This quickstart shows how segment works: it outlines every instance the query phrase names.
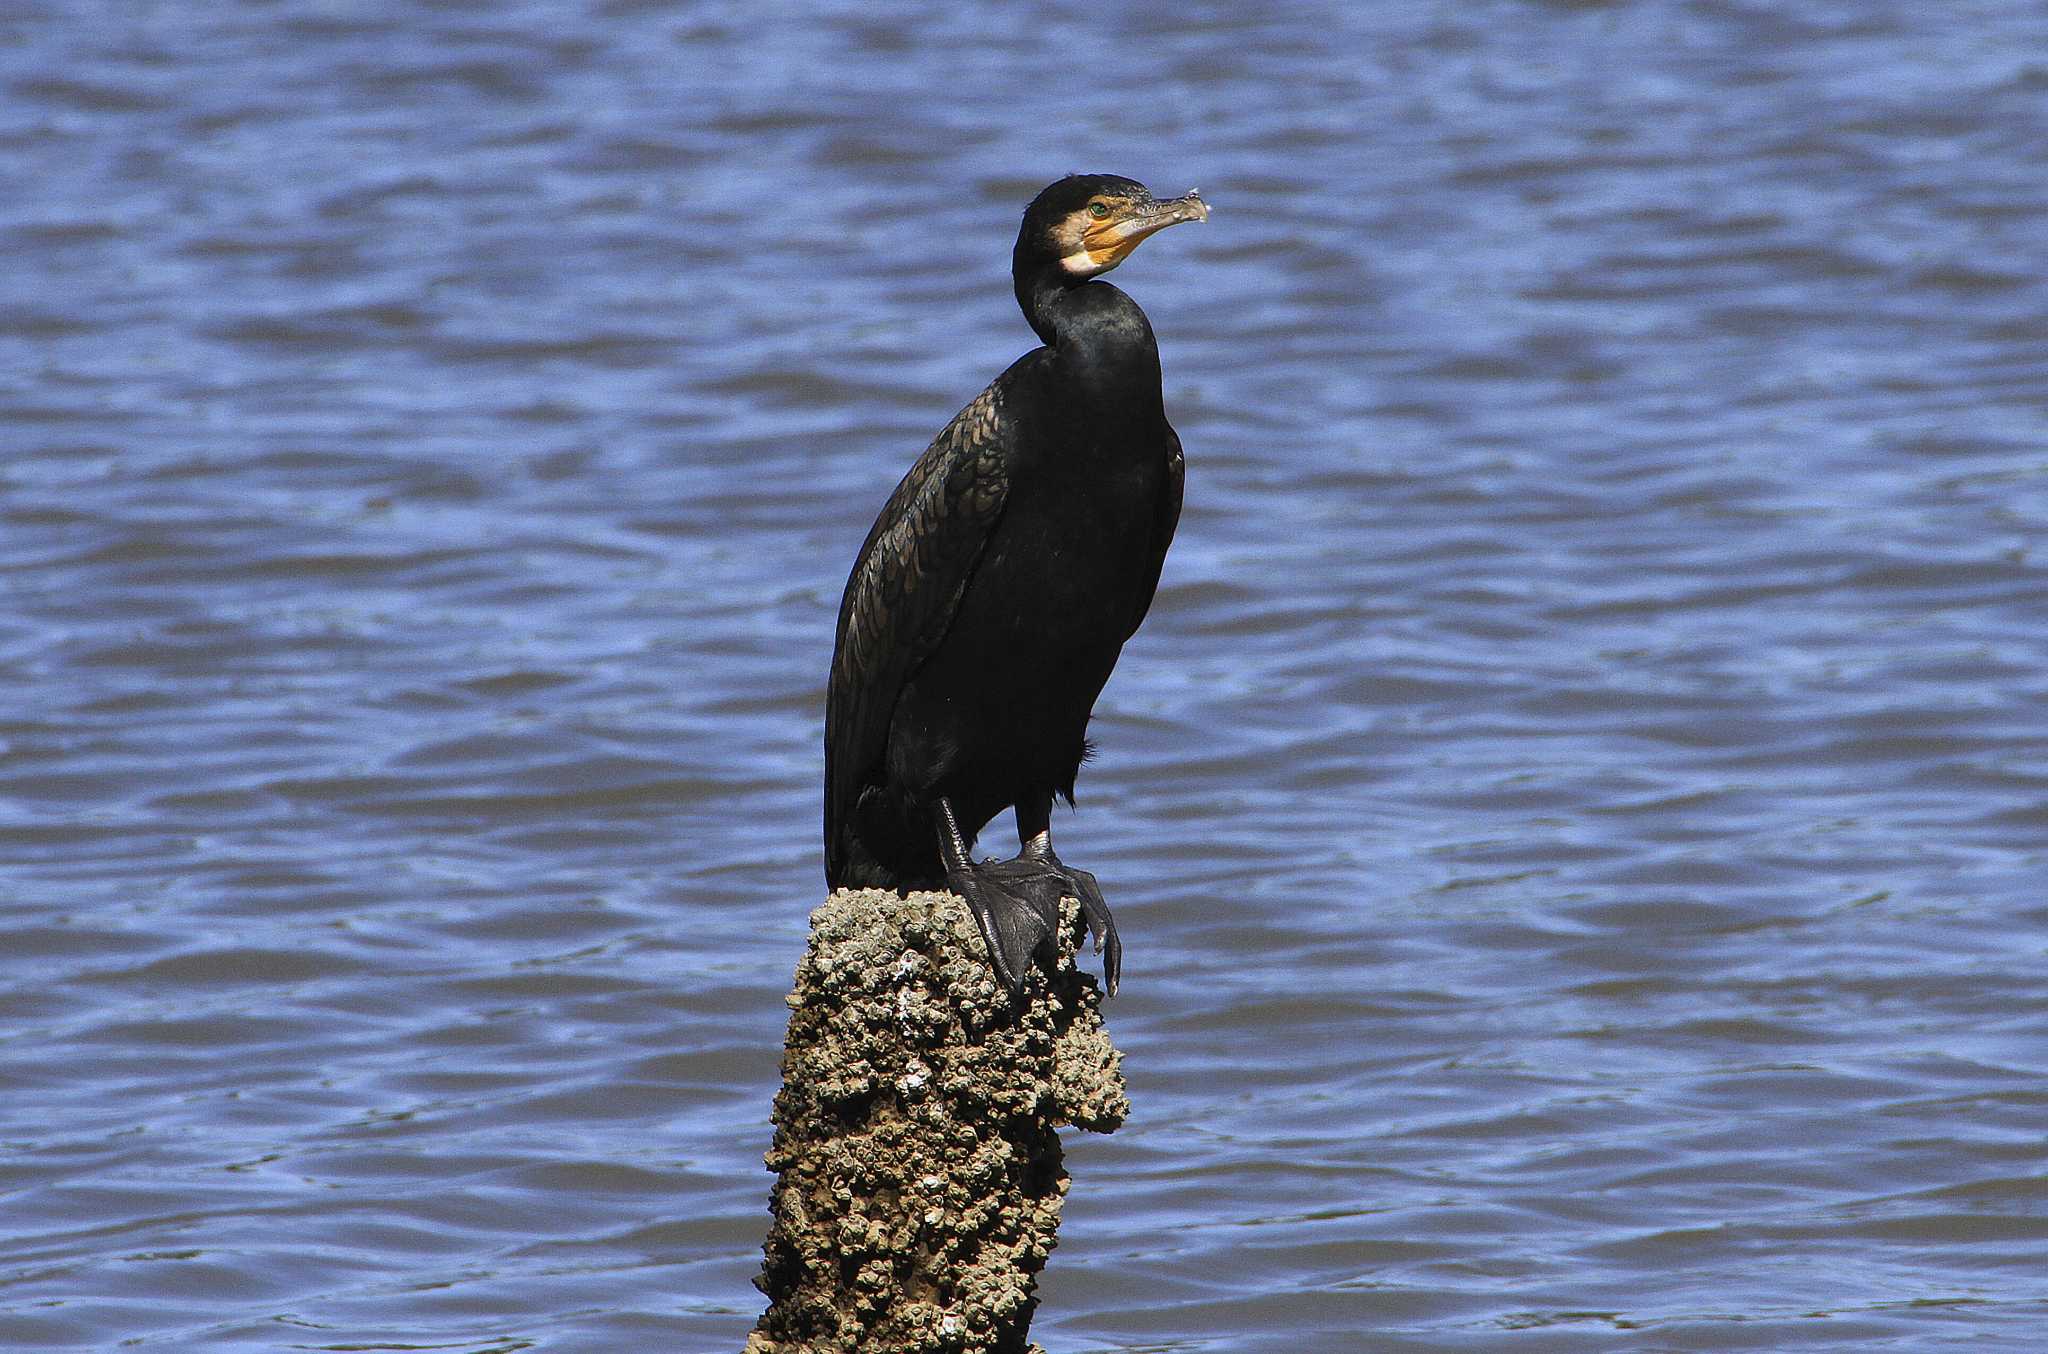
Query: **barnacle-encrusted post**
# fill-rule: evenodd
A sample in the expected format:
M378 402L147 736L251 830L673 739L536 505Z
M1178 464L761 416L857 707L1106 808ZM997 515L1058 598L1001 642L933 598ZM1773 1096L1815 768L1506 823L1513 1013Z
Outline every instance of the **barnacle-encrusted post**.
M1027 1351L1037 1275L1053 1246L1067 1179L1056 1129L1069 1125L1108 1133L1129 1109L1116 1052L1102 1025L1098 985L1072 963L1082 929L1071 899L1065 905L1057 974L1033 971L1019 1000L998 984L970 912L953 894L841 890L813 914L810 948L796 971L769 1166L777 1175L760 1287L772 1302L747 1344L748 1354Z

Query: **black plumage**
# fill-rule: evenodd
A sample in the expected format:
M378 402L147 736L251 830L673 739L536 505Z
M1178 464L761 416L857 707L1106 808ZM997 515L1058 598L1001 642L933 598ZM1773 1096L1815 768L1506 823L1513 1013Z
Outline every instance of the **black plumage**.
M1001 978L1018 990L1035 956L1049 955L1062 895L1079 900L1114 993L1120 969L1120 938L1092 874L1065 866L1052 851L1048 819L1055 794L1071 801L1091 710L1123 647L1147 613L1181 508L1182 448L1164 413L1157 348L1147 317L1120 289L1089 279L1119 264L1141 240L1165 226L1209 215L1198 194L1162 202L1129 178L1073 175L1046 188L1027 208L1012 260L1017 300L1044 345L1019 359L950 422L902 479L863 543L842 599L827 699L824 827L827 881L834 887L950 887L970 904ZM1014 805L1021 851L1010 861L974 863L968 852L982 826Z

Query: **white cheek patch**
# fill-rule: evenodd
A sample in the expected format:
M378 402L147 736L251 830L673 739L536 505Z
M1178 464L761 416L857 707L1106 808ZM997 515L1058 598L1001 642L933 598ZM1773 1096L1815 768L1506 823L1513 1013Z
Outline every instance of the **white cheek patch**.
M1072 275L1086 277L1101 272L1104 267L1089 250L1082 248L1063 256L1059 261L1062 269Z

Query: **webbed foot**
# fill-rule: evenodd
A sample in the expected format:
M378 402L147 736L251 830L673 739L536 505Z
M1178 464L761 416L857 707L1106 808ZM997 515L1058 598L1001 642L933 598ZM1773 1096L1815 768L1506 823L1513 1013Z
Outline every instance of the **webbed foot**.
M1071 897L1078 901L1098 954L1103 954L1106 992L1114 996L1120 976L1121 944L1113 921L1093 873L1067 868L1051 850L1049 837L1036 837L1012 860L975 863L970 859L948 804L940 802L941 853L949 887L966 901L983 934L999 978L1014 994L1020 994L1032 961L1043 957L1049 970L1056 961L1061 899Z
M1018 859L1034 859L1047 866L1068 885L1061 895L1076 898L1093 941L1094 952L1102 957L1105 989L1108 995L1115 996L1119 984L1121 961L1121 941L1094 873L1065 866L1051 848L1049 835L1040 835L1025 846Z

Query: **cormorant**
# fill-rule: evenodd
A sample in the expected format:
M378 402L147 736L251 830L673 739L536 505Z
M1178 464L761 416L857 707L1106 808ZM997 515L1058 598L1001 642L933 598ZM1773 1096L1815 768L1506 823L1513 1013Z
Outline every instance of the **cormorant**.
M1115 267L1153 232L1210 214L1198 193L1161 202L1133 179L1077 174L1046 187L1027 208L1011 260L1016 299L1043 345L1016 361L948 424L898 484L863 543L842 598L827 698L824 827L827 882L833 887L949 887L964 898L981 928L1000 979L1019 992L1034 956L1050 956L1062 896L1079 901L1113 995L1120 973L1121 941L1093 874L1064 865L1053 851L1048 823L1055 794L1071 802L1092 705L1150 605L1182 504L1183 450L1164 413L1157 345L1145 314L1120 289L1091 279ZM968 853L984 824L1013 806L1021 850L1009 861L973 861Z

